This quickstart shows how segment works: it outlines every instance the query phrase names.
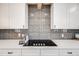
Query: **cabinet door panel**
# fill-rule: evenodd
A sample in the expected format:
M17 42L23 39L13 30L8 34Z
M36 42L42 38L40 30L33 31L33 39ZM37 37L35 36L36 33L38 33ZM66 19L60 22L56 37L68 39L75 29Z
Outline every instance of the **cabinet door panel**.
M79 29L79 22L78 24L79 20L79 7L78 9L79 5L79 4L75 3L68 3L67 6L67 29Z
M0 6L0 29L9 29L9 24L8 11L8 4L6 3L1 3Z
M25 22L25 4L23 3L10 3L9 6L9 14L10 24L10 28L16 29L20 29L24 28Z
M27 49L22 49L22 56L39 56L40 54L40 49L36 48L25 48Z
M54 15L53 13L54 18L53 23L54 23L53 28L56 29L66 29L66 4L62 3L55 3L54 6Z
M59 54L59 50L58 49L48 48L44 48L46 49L41 49L41 55L44 56L58 56Z
M70 5L70 25L71 29L79 29L79 4L75 3L71 4Z

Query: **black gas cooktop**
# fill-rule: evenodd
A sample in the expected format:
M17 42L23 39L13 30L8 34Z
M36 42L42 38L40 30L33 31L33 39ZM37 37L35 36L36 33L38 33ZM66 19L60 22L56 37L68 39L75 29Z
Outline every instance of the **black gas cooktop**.
M24 46L58 46L51 40L29 40L28 42L23 45Z

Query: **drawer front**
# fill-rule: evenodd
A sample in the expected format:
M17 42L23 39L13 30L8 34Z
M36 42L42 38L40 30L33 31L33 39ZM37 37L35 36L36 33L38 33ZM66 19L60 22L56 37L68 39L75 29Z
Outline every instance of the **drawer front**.
M22 56L39 56L40 54L40 49L34 48L25 48L27 49L22 49Z
M60 56L79 56L79 50L77 49L61 49L60 52Z
M17 49L19 50L13 50L15 49L10 50L4 49L6 50L0 50L0 56L20 56L21 54L21 50Z
M59 50L58 49L54 49L50 48L52 49L48 48L44 48L46 49L41 49L41 55L44 56L58 56L59 54Z

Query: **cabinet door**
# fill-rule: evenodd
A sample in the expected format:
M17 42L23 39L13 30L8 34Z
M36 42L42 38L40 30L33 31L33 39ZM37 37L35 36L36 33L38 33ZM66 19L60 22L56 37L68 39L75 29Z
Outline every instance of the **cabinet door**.
M10 24L10 28L13 29L23 29L25 25L25 4L23 3L10 3L9 6L9 14Z
M0 3L0 29L9 29L9 23L8 10L8 4L6 3Z
M44 56L58 56L59 54L59 50L58 49L50 48L44 48L42 49L41 50L41 55Z
M75 3L71 3L70 5L69 3L69 12L70 16L69 23L69 29L79 29L79 4Z
M52 23L53 25L53 29L66 29L66 4L64 3L55 3L54 6L53 16L51 17L55 17L53 19L53 23Z
M39 56L40 54L40 49L38 48L25 48L23 49L22 50L22 56Z

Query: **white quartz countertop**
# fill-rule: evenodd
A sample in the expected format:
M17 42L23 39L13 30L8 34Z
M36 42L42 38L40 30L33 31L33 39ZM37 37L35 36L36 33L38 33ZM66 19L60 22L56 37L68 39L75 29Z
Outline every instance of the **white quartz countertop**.
M0 49L3 48L21 48L21 46L19 44L19 40L0 40Z
M15 39L17 40L0 40L0 49L7 48L79 48L79 40L51 40L56 44L58 45L56 46L50 46L52 47L48 46L40 46L42 47L36 46L27 46L23 47L22 45L19 45L19 40Z
M55 42L58 46L56 47L61 48L79 48L79 40L53 40L53 42Z

